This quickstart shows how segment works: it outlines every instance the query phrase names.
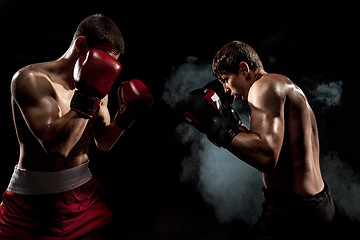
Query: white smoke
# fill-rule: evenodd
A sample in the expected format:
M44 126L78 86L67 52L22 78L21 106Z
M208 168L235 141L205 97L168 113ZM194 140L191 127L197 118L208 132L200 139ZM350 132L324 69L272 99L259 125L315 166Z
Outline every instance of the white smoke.
M184 182L195 181L198 190L204 199L213 206L219 221L224 222L239 219L253 224L259 216L261 212L261 204L263 200L261 190L262 186L261 173L245 163L226 150L222 148L217 147L209 141L205 135L200 133L193 127L185 123L181 123L177 128L178 134L184 134L182 140L184 144L191 142L191 151L189 156L183 159L182 164L182 171L179 178Z
M324 179L328 182L335 203L340 211L347 216L360 222L360 209L359 205L360 201L360 178L359 174L352 169L350 165L345 162L340 160L338 153L334 152L328 152L325 156L321 158L321 165Z
M360 209L359 205L360 199L360 178L359 173L352 169L349 164L341 160L337 152L332 151L327 153L321 157L321 166L323 177L328 183L335 203L339 211L350 218L360 222ZM319 112L323 112L327 110L331 107L339 106L341 103L343 82L339 80L337 81L320 83L311 88L307 88L307 94L312 105L316 107L315 111ZM316 78L306 77L304 79L309 82L316 82Z
M200 137L200 144L205 147L200 151L201 159L201 165L199 173L199 187L203 196L211 205L215 207L216 214L220 221L227 221L235 219L241 219L250 223L254 223L260 214L261 210L262 194L261 190L262 186L261 173L236 157L225 149L216 147L205 137Z
M340 105L341 101L342 89L343 82L340 80L338 81L326 83L321 83L317 85L314 89L308 89L310 90L306 93L310 99L314 104L321 106L322 111L326 110L330 107L336 106Z
M163 99L167 101L167 103L174 107L176 103L182 99L187 93L193 90L201 87L212 80L215 79L212 73L211 65L207 64L203 64L199 63L196 57L191 56L186 58L185 62L176 69L172 75L165 84L165 89L163 93Z

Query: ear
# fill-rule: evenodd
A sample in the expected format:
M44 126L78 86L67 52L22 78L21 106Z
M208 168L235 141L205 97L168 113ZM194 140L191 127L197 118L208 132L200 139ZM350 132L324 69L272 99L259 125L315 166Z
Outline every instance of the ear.
M246 76L244 77L248 77L249 73L250 73L250 69L248 64L245 62L240 62L239 65L239 73L241 72Z
M88 50L88 46L86 38L84 36L80 36L76 38L75 43L75 48L79 55L81 55L85 54Z

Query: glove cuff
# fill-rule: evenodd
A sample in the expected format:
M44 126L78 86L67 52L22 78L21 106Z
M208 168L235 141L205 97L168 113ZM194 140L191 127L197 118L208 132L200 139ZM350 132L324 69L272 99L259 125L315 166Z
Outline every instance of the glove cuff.
M207 136L210 141L217 146L220 147L226 148L237 134L241 132L241 130L239 129L232 129L225 132L221 132L216 135L217 134L208 134Z
M86 95L76 90L70 104L71 109L77 112L85 118L92 118L96 113L99 107L101 101L98 97L94 97Z
M214 118L211 125L208 129L207 134L208 139L213 143L219 147L226 147L238 133L242 132L239 128L239 122L233 120L225 117L217 117L219 118Z
M119 112L115 118L115 122L114 120L116 126L120 129L126 130L126 129L130 128L134 121L135 121L134 119L129 117L129 116L125 114L127 113L119 114Z

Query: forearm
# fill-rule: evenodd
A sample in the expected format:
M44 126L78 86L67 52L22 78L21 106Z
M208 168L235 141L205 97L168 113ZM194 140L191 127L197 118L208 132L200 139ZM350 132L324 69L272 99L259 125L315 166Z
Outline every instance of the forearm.
M268 145L265 140L260 138L260 136L254 133L249 131L250 132L242 132L235 136L231 142L226 148L226 149L245 162L262 172L267 172L273 169L276 163L276 158L274 157L274 153Z
M48 124L45 130L41 133L40 140L44 148L48 153L56 156L65 158L77 143L83 134L89 120L82 117L75 111L70 111L58 119L57 119Z
M94 137L98 148L104 151L107 151L111 149L126 130L131 127L134 121L152 106L153 100L151 94L143 82L136 79L128 81L124 81L120 86L118 90L119 104L119 108L112 122L110 124L110 116L106 107L107 105L107 100L102 103L100 110L98 114L98 119L94 127Z
M119 114L117 113L112 123L106 125L105 123L97 123L95 127L94 128L94 136L95 142L98 148L103 151L109 151L115 144L122 135L127 128L119 128L116 123L116 122L119 118Z

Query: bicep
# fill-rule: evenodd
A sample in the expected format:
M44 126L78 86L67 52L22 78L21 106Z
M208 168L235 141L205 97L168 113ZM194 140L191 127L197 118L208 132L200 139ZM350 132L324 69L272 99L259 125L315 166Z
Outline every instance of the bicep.
M13 80L11 88L12 92L12 96L22 113L23 117L29 128L37 138L41 138L41 136L46 129L49 124L58 118L60 113L60 109L56 101L53 96L54 91L51 85L48 80L43 78L43 77L32 74L28 74L25 76L19 76L18 79Z
M254 96L250 99L249 104L251 111L250 120L250 128L251 132L256 133L260 138L266 147L277 155L279 154L281 149L284 136L284 130L285 126L284 117L284 100L282 96L278 94L275 90L270 87L263 89L256 89L258 90Z

